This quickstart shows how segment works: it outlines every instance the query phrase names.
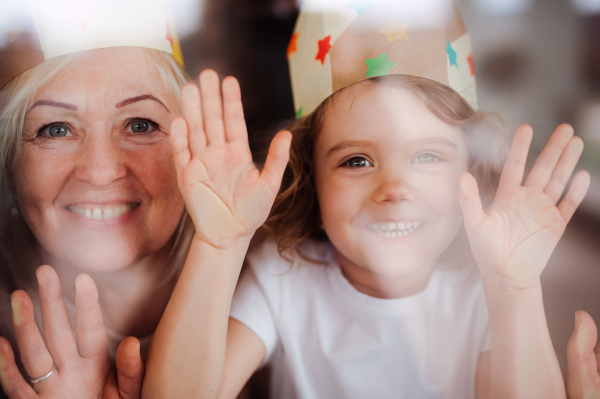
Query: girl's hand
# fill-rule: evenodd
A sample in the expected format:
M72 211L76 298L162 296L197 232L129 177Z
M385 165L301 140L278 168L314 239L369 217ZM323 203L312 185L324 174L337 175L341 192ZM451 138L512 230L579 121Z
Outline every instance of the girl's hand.
M107 338L103 323L96 286L88 275L79 275L76 280L76 322L77 342L74 336L64 300L61 293L60 282L54 270L48 266L41 266L36 272L39 285L39 293L43 323L43 339L35 322L32 301L24 291L15 291L11 296L11 305L13 313L13 324L22 361L26 371L32 379L37 379L45 375L55 367L54 372L47 378L31 387L20 373L15 362L13 350L6 339L0 337L0 382L4 391L9 399L84 399L101 398L104 386L110 370L110 359L107 347Z
M144 362L141 357L139 340L134 337L127 337L120 343L116 353L116 372L111 372L104 388L103 399L140 399L145 368Z
M514 290L527 288L539 283L539 278L548 261L568 222L586 194L590 180L589 174L583 170L577 173L565 198L557 204L571 176L583 149L583 140L573 136L573 129L568 125L560 125L553 134L534 166L524 184L522 182L527 156L533 133L531 126L523 125L516 132L500 181L497 193L493 203L487 211L483 210L475 179L469 173L464 173L459 177L461 190L460 201L464 216L466 229L474 256L484 277L497 282L503 289Z
M583 311L578 311L576 314L576 324L575 329L567 347L567 379L566 383L568 396L569 399L600 399L600 342L597 344L597 329L593 320L590 315Z
M197 87L190 83L182 88L183 117L174 119L171 128L171 140L179 186L199 238L219 249L240 238L250 238L257 228L263 224L269 213L281 183L282 176L288 161L291 136L290 132L280 132L272 141L264 168L259 172L252 160L244 118L239 85L235 78L229 77L223 80L223 102L217 74L209 69L200 74L201 96Z

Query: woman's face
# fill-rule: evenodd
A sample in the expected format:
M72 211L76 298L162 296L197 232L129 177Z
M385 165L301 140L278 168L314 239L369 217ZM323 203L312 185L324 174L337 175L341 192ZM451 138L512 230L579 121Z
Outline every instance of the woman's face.
M88 271L109 271L118 270L163 248L172 236L183 212L184 204L178 189L169 141L170 122L177 112L175 100L162 81L156 68L141 49L124 47L89 51L78 56L62 74L38 91L25 119L21 152L15 175L15 189L22 215L42 246L55 257Z

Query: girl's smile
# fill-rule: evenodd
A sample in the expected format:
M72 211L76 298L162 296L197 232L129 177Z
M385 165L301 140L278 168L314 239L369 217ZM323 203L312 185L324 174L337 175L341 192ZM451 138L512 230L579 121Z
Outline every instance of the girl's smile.
M316 189L324 228L335 249L336 259L350 281L356 281L371 288L370 296L395 297L418 292L424 288L441 255L454 239L462 224L462 215L458 200L458 175L468 168L468 153L463 131L440 120L410 90L398 87L360 83L338 93L329 106L323 126L315 142L314 155ZM392 293L383 287L393 287Z

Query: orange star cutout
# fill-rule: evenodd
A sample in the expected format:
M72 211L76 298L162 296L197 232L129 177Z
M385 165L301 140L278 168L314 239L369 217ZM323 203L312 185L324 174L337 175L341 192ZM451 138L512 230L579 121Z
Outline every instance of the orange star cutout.
M468 63L469 63L471 74L473 76L475 76L475 71L474 58L472 53L471 52L467 58Z
M289 58L291 55L297 51L297 40L299 36L299 33L294 33L292 36L288 46L287 51L286 57Z
M68 24L77 24L82 30L86 31L90 22L98 17L96 13L92 10L87 0L81 0L73 2L69 5L69 13L64 21Z
M409 39L409 35L407 34L408 24L404 23L398 23L390 19L387 22L386 26L377 31L379 33L387 37L388 42L392 43L397 40L402 39Z
M324 64L326 56L329 52L332 46L330 45L331 35L327 36L323 39L322 40L318 40L318 44L319 50L315 59L316 60L321 61L322 64Z

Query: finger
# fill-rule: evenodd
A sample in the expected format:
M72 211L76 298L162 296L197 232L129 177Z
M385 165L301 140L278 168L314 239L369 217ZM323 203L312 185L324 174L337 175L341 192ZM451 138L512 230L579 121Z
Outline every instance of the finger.
M111 371L105 384L102 397L104 399L121 399L119 393L115 372Z
M585 311L576 311L576 322L575 329L567 345L567 389L569 397L583 397L586 391L594 390L597 373L597 364L594 352L594 348L597 338L597 331L596 326L592 318Z
M141 357L140 350L140 344L138 339L134 337L126 337L120 344L117 350L116 357L116 362L118 378L118 387L121 398L126 399L139 399L141 396L141 391L144 372L144 363Z
M533 135L533 131L531 127L527 125L522 125L517 129L507 159L506 163L503 169L499 183L499 190L504 186L520 186L523 179L527 156Z
M460 189L459 196L459 202L463 213L465 226L468 233L470 231L480 224L486 215L483 210L477 183L474 177L470 173L464 172L459 175L459 185Z
M567 147L563 152L550 180L544 190L545 193L552 198L553 202L557 203L561 196L576 166L583 151L583 141L577 137L573 137L570 141Z
M186 121L182 118L175 118L171 123L171 134L170 139L171 145L175 166L178 176L180 175L182 170L187 166L191 159L191 155L189 143L188 127Z
M188 136L188 144L187 144L192 156L198 156L206 146L207 140L204 129L201 105L200 93L198 87L194 84L190 83L183 86L181 90L183 118L185 118Z
M590 174L586 171L579 171L575 176L565 197L558 206L558 209L566 223L569 221L578 207L581 203L587 192L590 185Z
M528 176L524 185L530 187L536 187L542 189L546 187L565 148L573 136L574 132L570 125L565 124L559 126L550 138L547 144L538 158Z
M42 338L34 317L33 305L29 296L26 292L19 290L12 293L11 298L12 321L22 362L29 376L34 379L42 377L52 369L53 365L53 360Z
M37 398L37 396L32 388L27 383L21 374L15 362L14 353L10 344L5 338L0 337L0 386L9 399L32 399Z
M221 92L218 75L213 70L205 70L200 75L200 82L202 102L202 109L206 134L209 144L213 144L225 142L225 133L223 119L223 106L221 98Z
M40 301L43 324L43 333L47 347L55 363L59 369L63 366L70 360L79 356L66 306L61 291L60 283L55 271L49 266L41 266L36 273L38 281L40 293Z
M86 358L102 357L109 358L107 336L98 299L98 291L91 277L82 273L75 279L76 289L76 296L75 300L76 308L76 320L77 346L81 357Z
M281 131L275 136L270 145L268 155L260 176L260 180L276 194L279 190L285 169L289 160L289 154L292 138L292 134L287 131Z
M223 99L226 139L229 142L237 141L248 142L248 137L241 98L241 91L238 81L233 77L228 77L223 80Z

